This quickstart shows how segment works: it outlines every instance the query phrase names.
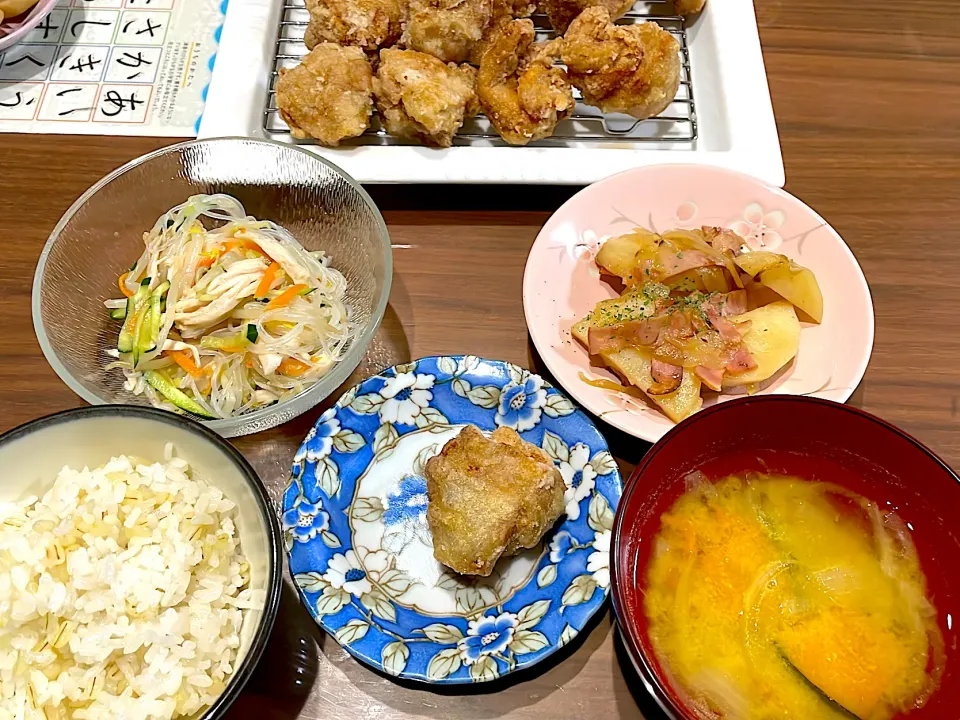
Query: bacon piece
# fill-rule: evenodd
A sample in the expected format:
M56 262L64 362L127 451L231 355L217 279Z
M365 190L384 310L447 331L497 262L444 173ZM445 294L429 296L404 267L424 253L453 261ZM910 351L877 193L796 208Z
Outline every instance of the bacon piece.
M650 346L656 343L660 333L666 322L666 316L656 316L605 327L590 327L588 331L588 350L591 355L598 355L605 351L616 351L628 346Z
M655 382L646 392L652 395L663 395L674 391L679 388L682 381L683 373L683 367L670 364L654 358L651 365L651 374Z
M715 391L720 391L722 388L722 382L724 374L724 370L719 370L700 365L695 368L694 372L708 387Z
M749 370L756 368L757 364L750 353L745 348L738 348L726 366L726 371L734 375L741 374Z
M662 277L667 278L695 268L720 265L721 267L725 265L718 259L709 257L706 253L698 250L689 250L677 251L670 247L662 245L658 252L658 259L662 268Z
M715 249L720 251L729 253L734 257L741 255L741 249L745 242L745 240L731 230L717 227L702 226L702 230L705 240Z
M728 317L740 315L748 311L749 300L746 290L736 290L726 293L717 293L710 296L707 300L702 303L702 307L705 312L709 314L709 309L712 308L722 317Z
M720 312L725 317L740 315L748 311L748 298L746 290L736 290L725 294L721 298L721 303Z
M721 316L720 312L713 305L705 307L705 312L709 321L718 332L723 340L729 342L740 342L741 338L736 326L728 320Z

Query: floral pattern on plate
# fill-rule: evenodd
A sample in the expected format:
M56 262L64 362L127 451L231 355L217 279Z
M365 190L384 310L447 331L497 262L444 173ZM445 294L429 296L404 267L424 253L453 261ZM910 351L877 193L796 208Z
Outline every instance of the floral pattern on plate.
M284 494L282 524L292 574L307 608L319 624L357 658L388 674L433 683L463 683L489 681L542 660L574 638L603 603L609 591L610 530L622 486L618 469L595 425L543 379L511 364L468 356L431 357L391 368L351 389L317 421L294 458L291 482ZM435 561L427 516L425 463L468 423L487 431L510 426L553 458L564 479L567 515L537 548L499 562L490 578L468 578L452 573Z
M857 261L836 232L819 215L790 194L742 174L715 167L684 164L641 167L607 178L580 191L547 221L530 250L524 274L523 295L525 317L533 343L558 385L592 414L638 438L656 443L675 423L644 398L583 381L621 381L614 371L598 366L571 333L572 326L595 308L597 303L619 295L619 289L602 277L594 259L608 239L641 228L660 233L676 228L727 227L743 237L746 249L778 252L814 271L824 299L824 317L820 325L804 324L797 357L765 384L760 393L809 395L842 402L848 399L864 374L873 344L874 320L869 289ZM704 393L704 406L734 398L737 392Z

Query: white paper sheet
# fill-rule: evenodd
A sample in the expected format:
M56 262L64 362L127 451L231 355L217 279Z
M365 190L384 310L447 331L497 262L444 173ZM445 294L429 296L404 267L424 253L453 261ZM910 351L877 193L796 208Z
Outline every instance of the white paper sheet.
M195 136L199 127L228 0L64 0L24 40L0 54L0 132L164 136Z

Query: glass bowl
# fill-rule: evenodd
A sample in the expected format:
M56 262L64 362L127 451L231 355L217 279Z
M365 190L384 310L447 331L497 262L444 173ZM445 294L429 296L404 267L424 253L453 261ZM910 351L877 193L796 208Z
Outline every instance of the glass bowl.
M376 206L359 184L332 163L295 146L255 139L219 138L181 143L150 153L112 172L84 193L63 216L44 247L35 274L32 299L34 327L45 357L62 380L87 402L149 405L149 400L123 390L124 375L118 370L104 371L109 360L104 351L116 346L117 322L110 320L102 302L119 296L117 279L143 251L143 236L166 211L195 194L225 193L240 199L249 215L279 224L290 231L307 250L324 250L348 281L347 301L361 330L341 360L322 379L292 399L236 417L202 421L205 425L227 438L262 431L288 421L316 405L342 384L357 366L383 317L391 287L392 257L388 231Z
M733 400L702 410L675 427L647 453L625 486L614 524L610 564L613 603L626 649L646 688L671 720L695 720L701 716L684 702L682 692L672 685L668 671L658 660L649 637L644 605L646 570L664 514L684 491L686 474L698 469L712 479L753 470L831 482L894 509L911 531L944 641L947 662L939 686L923 707L908 713L909 720L933 720L955 716L960 701L960 627L952 621L960 610L960 557L960 479L947 465L921 443L889 423L857 409L823 399L772 395Z
M265 592L264 609L248 611L240 633L240 644L233 671L222 694L193 720L211 720L222 717L250 677L267 644L279 608L282 578L280 530L266 491L256 472L233 446L215 433L188 418L154 408L117 405L78 408L34 420L0 436L0 462L6 473L0 489L0 502L13 502L32 495L41 496L48 490L63 467L79 468L100 466L118 455L134 456L150 462L163 461L166 443L173 443L176 455L190 463L193 475L221 489L237 506L234 518L243 553L250 567L250 588Z

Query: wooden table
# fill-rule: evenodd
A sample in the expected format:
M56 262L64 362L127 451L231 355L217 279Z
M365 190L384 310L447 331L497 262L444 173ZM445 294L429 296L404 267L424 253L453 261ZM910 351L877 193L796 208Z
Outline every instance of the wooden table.
M763 46L786 165L787 188L825 216L853 248L872 287L877 319L876 344L867 376L850 402L897 424L923 440L952 465L960 465L960 292L960 16L954 0L913 0L907 3L757 0ZM395 362L430 354L467 352L542 369L528 339L520 300L523 265L529 247L547 216L574 191L560 188L381 188L371 190L385 215L396 248L393 289L386 319L355 379ZM658 717L617 641L609 613L569 651L516 683L436 692L394 682L364 668L316 628L288 586L268 652L230 717L285 718L490 718L506 715L522 718ZM35 339L29 311L34 265L48 233L75 198L105 172L167 141L130 138L0 136L0 288L0 389L0 431L44 414L82 404L48 368ZM295 450L320 408L277 430L237 441L277 499ZM641 457L648 445L604 428L625 473Z

